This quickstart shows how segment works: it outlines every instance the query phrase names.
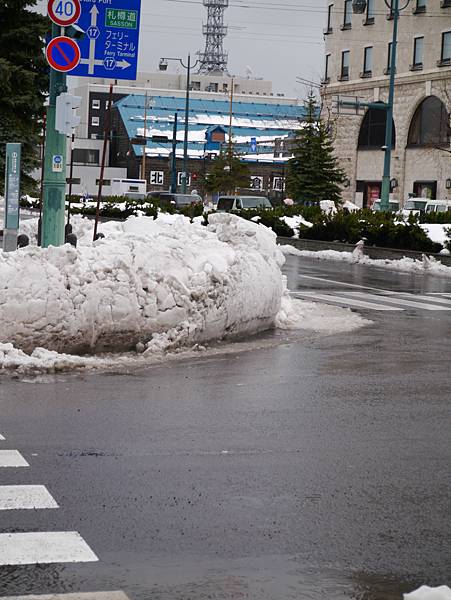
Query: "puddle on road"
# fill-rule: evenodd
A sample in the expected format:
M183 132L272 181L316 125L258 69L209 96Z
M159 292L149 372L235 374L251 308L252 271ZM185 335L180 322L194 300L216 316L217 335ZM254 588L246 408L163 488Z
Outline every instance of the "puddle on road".
M34 589L44 590L48 593L71 593L90 590L123 589L131 600L403 600L403 594L418 588L423 581L404 581L392 576L358 573L347 576L334 569L309 568L303 569L293 560L287 560L283 557L271 557L252 559L212 560L205 563L203 559L197 567L192 563L187 563L178 557L173 560L151 559L146 563L121 565L121 559L116 556L114 562L108 565L104 561L95 568L89 567L79 570L76 566L44 565L14 567L14 566L0 567L0 588L3 594L14 595L28 593Z

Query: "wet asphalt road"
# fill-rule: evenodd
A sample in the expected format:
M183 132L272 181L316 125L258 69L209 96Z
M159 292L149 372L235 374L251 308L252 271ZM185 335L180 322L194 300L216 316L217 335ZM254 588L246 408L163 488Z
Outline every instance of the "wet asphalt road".
M0 567L0 595L123 589L131 600L339 599L392 600L422 584L451 584L451 431L450 404L451 312L408 308L401 311L358 310L374 323L354 333L330 336L273 332L257 338L252 351L186 360L129 374L62 375L42 378L0 379L0 432L7 438L1 447L19 449L32 466L28 469L2 469L2 484L45 484L60 506L58 510L0 512L1 531L78 531L100 559L98 563ZM290 289L300 292L339 292L341 282L383 290L420 294L451 293L451 280L392 273L383 270L289 257L286 268Z

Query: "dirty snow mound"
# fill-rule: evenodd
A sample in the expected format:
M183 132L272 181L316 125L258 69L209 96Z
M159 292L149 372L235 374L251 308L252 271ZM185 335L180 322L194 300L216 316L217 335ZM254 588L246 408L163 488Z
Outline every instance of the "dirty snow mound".
M28 247L17 252L0 255L0 341L26 351L41 347L57 351L73 352L129 349L140 343L148 344L154 336L169 336L171 344L183 344L233 335L253 333L271 327L279 310L285 283L280 269L285 259L277 247L275 234L266 228L231 215L211 215L209 228L192 224L185 217L165 215L155 220L148 217L132 217L123 223L108 223L109 233L106 238L89 245L81 245L76 249L67 245L56 248Z

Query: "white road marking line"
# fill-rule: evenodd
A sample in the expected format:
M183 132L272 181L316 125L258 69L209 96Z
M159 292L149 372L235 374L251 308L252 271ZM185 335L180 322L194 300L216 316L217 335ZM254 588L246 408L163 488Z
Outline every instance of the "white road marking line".
M410 299L436 303L441 304L447 305L451 304L451 298L442 298L435 296L424 295L420 294L404 293L400 293L401 297L406 296Z
M5 441L5 440L4 436L0 434L0 441Z
M0 597L0 600L130 600L128 596L122 591L112 591L110 592L72 593L64 594L15 596Z
M355 284L339 281L332 280L325 278L307 275L297 275L303 278L310 279L327 283L332 284L340 285L342 286L362 289L382 292L386 292L388 290L366 286ZM328 291L325 288L324 291Z
M386 302L396 304L403 306L431 311L450 311L451 307L439 306L440 305L427 304L411 300L406 300L397 296L390 295L382 296L374 294L365 293L361 292L348 292L351 296L356 296L370 300L376 300L380 302Z
M0 450L0 467L29 467L29 463L25 459L20 453L19 451L15 450Z
M320 294L313 292L300 293L296 291L296 296L301 296L308 299L317 300L348 306L353 306L359 308L363 308L380 311L401 311L404 309L389 306L381 304L377 304L359 300L352 298L347 298L343 296L324 294Z
M54 563L96 562L98 558L78 533L79 532L48 532L0 533L0 565L48 564Z
M45 486L39 485L7 485L5 486L0 486L0 510L44 509L54 508L58 508L58 505Z
M430 292L431 295L435 295L447 297L451 297L451 293L435 292Z

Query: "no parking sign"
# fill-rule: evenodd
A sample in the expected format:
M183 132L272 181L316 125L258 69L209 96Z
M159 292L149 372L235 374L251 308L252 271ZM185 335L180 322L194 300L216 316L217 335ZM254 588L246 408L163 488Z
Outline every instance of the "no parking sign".
M47 61L53 69L63 72L68 72L75 68L79 64L81 56L78 44L71 38L64 36L58 36L60 37L53 38L46 48L46 53Z

